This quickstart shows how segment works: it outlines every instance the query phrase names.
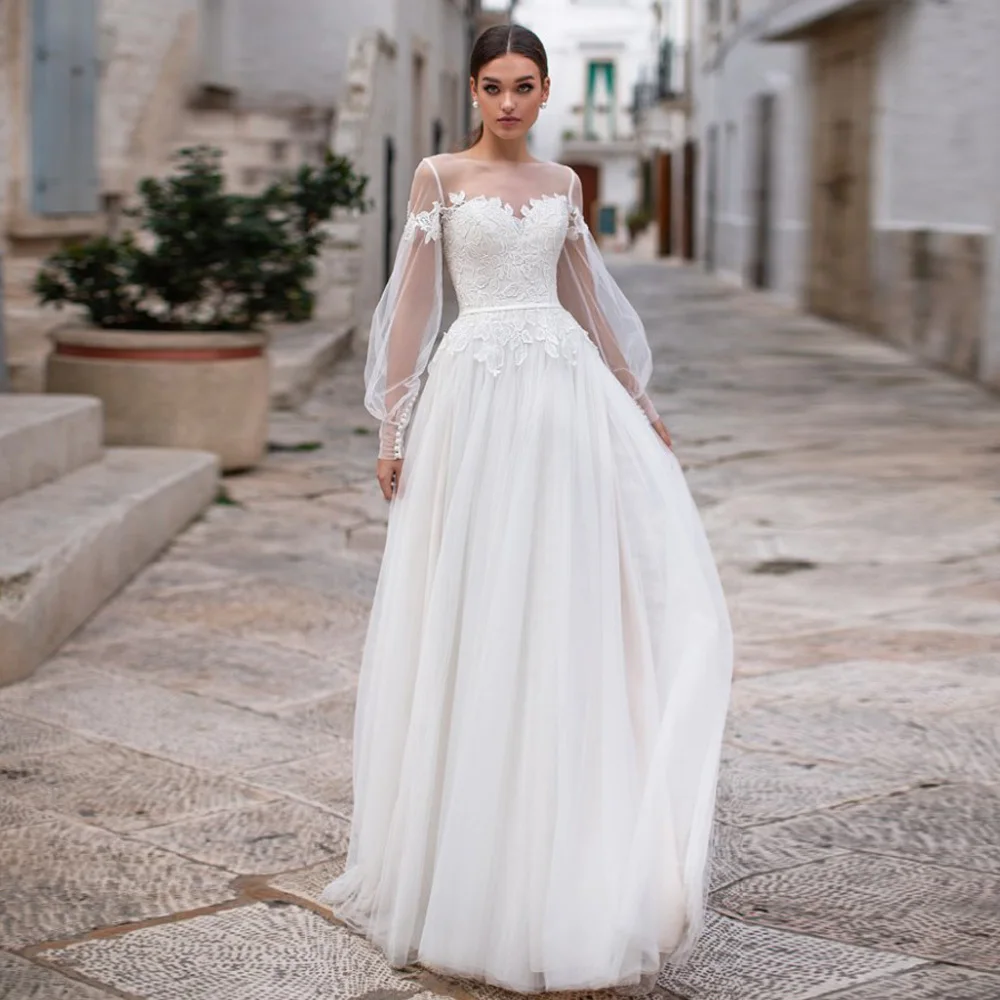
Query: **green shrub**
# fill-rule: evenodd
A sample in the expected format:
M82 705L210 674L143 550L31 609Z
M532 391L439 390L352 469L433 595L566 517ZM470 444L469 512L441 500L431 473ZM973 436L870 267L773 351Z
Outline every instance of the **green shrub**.
M304 166L287 179L272 184L258 196L226 193L220 153L206 146L180 150L178 171L165 179L144 179L138 188L141 203L127 214L137 221L133 229L116 238L105 236L74 244L50 256L36 278L34 289L42 303L82 305L93 324L101 328L170 331L237 331L257 328L265 319L300 321L311 317L315 300L308 286L326 237L323 226L337 207L364 210L366 178L357 176L348 160L328 154L322 167Z

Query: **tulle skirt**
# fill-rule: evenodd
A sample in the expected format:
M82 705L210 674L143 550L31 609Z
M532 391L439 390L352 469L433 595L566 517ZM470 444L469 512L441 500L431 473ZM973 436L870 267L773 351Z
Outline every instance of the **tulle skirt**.
M322 895L337 916L369 937L397 967L411 963L523 992L598 988L636 983L686 953L700 929L720 745L731 683L732 647L727 610L709 547L678 462L582 334L573 362L537 342L498 368L474 348L437 351L414 416L400 494L394 502L363 660L355 724L354 813L346 871Z

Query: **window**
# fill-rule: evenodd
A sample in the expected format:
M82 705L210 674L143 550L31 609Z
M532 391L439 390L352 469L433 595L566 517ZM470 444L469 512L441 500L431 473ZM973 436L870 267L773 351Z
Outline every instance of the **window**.
M616 134L615 67L612 61L592 60L588 62L584 130L586 139L614 138ZM606 129L601 129L598 124L599 115L605 115Z

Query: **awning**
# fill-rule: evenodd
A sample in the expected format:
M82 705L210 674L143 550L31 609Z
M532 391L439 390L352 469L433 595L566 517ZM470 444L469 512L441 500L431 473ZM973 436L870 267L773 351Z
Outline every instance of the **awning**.
M893 3L907 2L904 0L783 0L775 0L775 9L767 16L758 35L760 41L785 41L800 40L812 34L821 24L841 15L875 12Z

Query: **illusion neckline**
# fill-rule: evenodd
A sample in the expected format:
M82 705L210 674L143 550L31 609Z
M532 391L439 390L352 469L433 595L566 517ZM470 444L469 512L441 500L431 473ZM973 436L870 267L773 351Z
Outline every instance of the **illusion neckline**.
M494 205L502 209L505 215L517 222L524 222L541 203L548 201L557 201L568 202L568 195L564 193L543 194L529 199L527 204L522 204L519 210L515 210L513 204L504 200L500 196L481 194L468 197L463 189L456 192L449 192L447 196L449 203L442 208L446 211L454 211L464 206L478 202Z

